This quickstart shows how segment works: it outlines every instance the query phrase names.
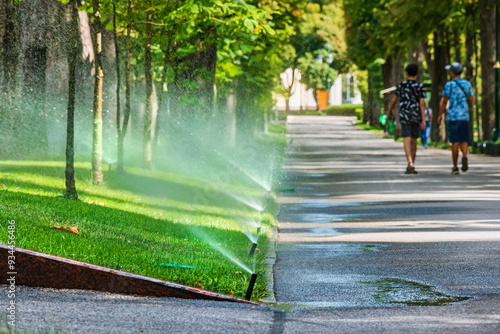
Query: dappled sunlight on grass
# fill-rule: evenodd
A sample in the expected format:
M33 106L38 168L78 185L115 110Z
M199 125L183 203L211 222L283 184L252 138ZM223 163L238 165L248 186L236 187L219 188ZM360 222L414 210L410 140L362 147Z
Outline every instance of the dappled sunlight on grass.
M221 248L243 264L260 272L264 269L264 262L274 217L271 212L261 214L227 195L228 191L249 197L265 196L264 192L236 184L210 184L184 175L131 168L124 175L113 171L104 172L106 183L102 186L93 186L90 181L90 163L76 163L76 175L80 201L72 201L64 198L64 162L10 161L0 161L0 214L2 227L9 220L16 220L18 247L30 249L157 278L228 294L232 290L235 296L244 296L249 275L216 249ZM242 229L256 234L256 226L246 225L260 221L259 252L253 259L248 254L252 243ZM54 225L63 226L78 226L81 236L53 229ZM254 297L264 296L267 283L262 279L257 282ZM163 267L159 264L190 265L198 268ZM202 235L209 235L212 240L210 246L194 228L203 230ZM7 229L0 229L0 241L7 241Z

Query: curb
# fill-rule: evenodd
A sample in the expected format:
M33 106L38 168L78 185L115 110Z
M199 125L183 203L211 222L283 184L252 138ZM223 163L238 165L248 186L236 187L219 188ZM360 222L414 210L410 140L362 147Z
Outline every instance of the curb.
M270 242L270 246L266 258L266 263L268 267L267 274L269 278L269 282L267 287L268 291L268 296L264 298L259 299L259 302L266 304L270 304L274 305L277 302L275 297L274 286L274 266L276 262L276 243L278 235L277 227L278 225L277 217L279 216L280 210L279 205L275 215L275 223L273 227L273 234Z

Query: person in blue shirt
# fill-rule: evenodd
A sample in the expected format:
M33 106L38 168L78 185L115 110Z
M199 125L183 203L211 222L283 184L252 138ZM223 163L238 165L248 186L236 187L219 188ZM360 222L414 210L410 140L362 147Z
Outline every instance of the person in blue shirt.
M421 133L421 138L422 146L426 149L427 149L430 135L431 122L432 118L432 109L430 108L426 108L425 111L425 116L426 128ZM425 102L428 103L428 101Z
M459 175L458 163L459 147L462 152L462 164L461 168L463 172L468 171L468 157L467 159L469 136L469 106L472 105L474 99L472 86L469 82L461 78L463 67L460 63L455 62L446 66L446 70L449 70L451 80L446 83L443 92L443 97L437 122L441 124L446 107L449 101L446 119L448 123L449 139L452 145L452 158L453 166L451 174Z

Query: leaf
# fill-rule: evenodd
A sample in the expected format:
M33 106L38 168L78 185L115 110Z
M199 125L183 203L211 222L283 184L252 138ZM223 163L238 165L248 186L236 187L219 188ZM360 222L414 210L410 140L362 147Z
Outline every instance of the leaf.
M64 227L58 226L54 226L53 229L58 229L70 232L75 234L80 235L80 234L77 229L77 226Z

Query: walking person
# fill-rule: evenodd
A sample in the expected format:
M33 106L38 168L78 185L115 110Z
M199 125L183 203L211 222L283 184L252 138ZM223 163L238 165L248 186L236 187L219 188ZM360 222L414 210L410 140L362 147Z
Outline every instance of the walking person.
M425 111L425 119L426 127L422 132L421 136L422 146L425 148L423 149L427 149L430 135L430 123L432 119L432 109L430 108L426 108Z
M462 152L462 164L461 168L463 172L468 171L468 159L467 155L468 151L469 133L469 106L472 105L474 99L472 85L466 80L461 78L463 67L460 63L455 62L445 67L449 71L451 79L445 86L443 92L443 98L440 106L440 110L437 122L440 126L447 104L449 103L447 111L446 119L448 123L448 127L449 139L452 145L452 159L453 165L451 173L455 175L459 174L458 164L459 148Z
M420 130L425 130L425 113L426 105L425 100L426 94L423 84L415 80L418 73L418 66L415 64L409 64L405 69L406 81L400 82L396 88L395 94L389 105L388 115L391 119L396 104L399 98L399 111L401 127L401 135L404 139L403 144L408 165L404 174L417 174L414 164L415 164L417 149L417 140L420 136Z

